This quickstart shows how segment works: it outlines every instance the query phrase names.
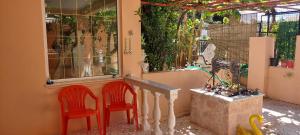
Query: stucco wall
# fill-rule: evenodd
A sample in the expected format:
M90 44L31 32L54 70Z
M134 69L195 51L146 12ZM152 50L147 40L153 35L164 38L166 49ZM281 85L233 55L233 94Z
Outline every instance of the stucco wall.
M268 70L269 74L268 79L269 79L268 88L268 94L267 96L271 98L280 100L292 103L299 104L300 104L300 80L295 78L299 78L300 74L296 74L294 70L293 69L289 69L278 67L270 67Z
M293 69L289 69L278 67L270 67L268 70L268 96L275 99L281 100L292 103L299 104L300 104L300 36L297 36L296 43L295 61L295 65Z
M273 57L274 43L274 39L270 37L250 37L249 44L249 61L248 80L248 87L253 89L257 88L261 90L262 92L266 94L267 92L267 78L268 72L267 70L269 66L269 58Z
M177 71L175 72L165 72L153 73L143 74L143 79L145 79L155 81L169 85L176 88L181 88L177 100L175 100L175 115L178 116L188 114L190 113L191 93L190 90L192 88L196 88L203 87L209 78L208 74L204 72L200 71ZM163 119L167 118L168 106L167 108L168 103L165 97L161 96L160 99L160 107L162 111L162 119ZM153 104L154 100L153 99L153 95L149 95L149 105L151 114L152 114L153 108Z
M46 86L47 72L46 44L44 18L44 0L38 0L20 1L12 0L0 0L0 14L1 18L0 23L0 57L1 61L0 72L0 135L55 135L60 133L60 110L57 98L57 94L61 87L75 83L59 84L52 86ZM134 12L140 7L140 0L126 0L126 2L120 3L121 7L121 12L120 16L122 24L120 31L121 46L124 46L124 40L128 35L128 30L132 30L134 34L133 37L133 54L126 56L121 55L123 71L123 75L130 73L136 76L141 76L139 65L140 59L140 36L141 32L139 18ZM103 84L114 79L107 80L90 80L81 82L91 88L95 94L99 95L99 91ZM71 120L68 130L71 131L75 129L86 128L86 123L83 118L82 120ZM121 119L125 115L118 113L114 113L112 117L112 121ZM95 122L95 118L93 118L93 127L96 127Z
M268 66L269 64L269 59L273 54L269 53L273 51L274 39L267 37L256 37L250 38L250 45L249 66L249 70L248 87L253 88L258 88L262 89L266 96L271 98L288 102L298 104L300 104L300 93L299 95L300 89L300 36L297 36L296 44L295 65L293 69L284 68L280 67L272 67Z

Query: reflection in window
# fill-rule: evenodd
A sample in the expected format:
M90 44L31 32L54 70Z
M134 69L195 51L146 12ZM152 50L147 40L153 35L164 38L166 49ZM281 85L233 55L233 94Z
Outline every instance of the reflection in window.
M118 66L118 55L117 7L117 0L45 0L46 10L47 41L49 69L49 74L51 79L59 79L76 78L96 76L111 75L118 74L119 71Z

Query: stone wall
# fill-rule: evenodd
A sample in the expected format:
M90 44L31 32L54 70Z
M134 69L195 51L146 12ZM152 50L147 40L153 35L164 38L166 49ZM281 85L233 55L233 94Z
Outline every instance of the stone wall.
M191 121L199 126L209 130L217 135L236 135L236 129L238 125L240 125L250 130L249 121L249 117L253 114L262 114L262 110L263 96L255 96L249 97L242 99L234 100L230 101L231 98L226 97L227 99L222 98L212 95L208 95L200 93L194 91L192 92L191 109Z

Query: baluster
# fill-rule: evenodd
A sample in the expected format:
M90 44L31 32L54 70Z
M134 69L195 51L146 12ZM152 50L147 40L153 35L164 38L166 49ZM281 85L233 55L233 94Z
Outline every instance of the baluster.
M168 116L169 114L168 123L168 134L170 135L174 135L174 131L175 131L174 129L176 121L176 119L174 111L174 102L177 97L177 92L173 92L175 93L170 93L169 102L169 107Z
M140 101L139 98L140 97L138 91L138 90L141 91L140 87L137 87L137 89L135 89L135 91L137 95L137 104L138 118L138 123L141 124L142 117L141 116L142 112L141 114L141 104L138 102ZM133 119L133 121L134 121L134 120ZM140 127L140 126L139 125L139 127Z
M154 119L155 123L154 128L154 134L157 135L162 135L162 132L159 126L160 126L161 111L160 108L159 103L159 99L160 93L156 92L154 94L154 101L155 99L153 114Z
M148 109L149 111L148 106L148 91L144 89L141 88L142 92L143 90L142 96L143 94L143 130L145 131L150 130L150 125L148 121Z

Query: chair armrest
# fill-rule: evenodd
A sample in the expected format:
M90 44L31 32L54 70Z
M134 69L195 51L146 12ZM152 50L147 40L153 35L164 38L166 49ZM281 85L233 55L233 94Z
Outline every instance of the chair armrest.
M96 107L95 107L97 111L99 108L99 98L92 93L89 93L90 96L94 99L96 103Z
M133 87L129 85L128 86L129 91L133 96L133 98L134 102L133 100L134 104L137 104L137 93L135 92Z

